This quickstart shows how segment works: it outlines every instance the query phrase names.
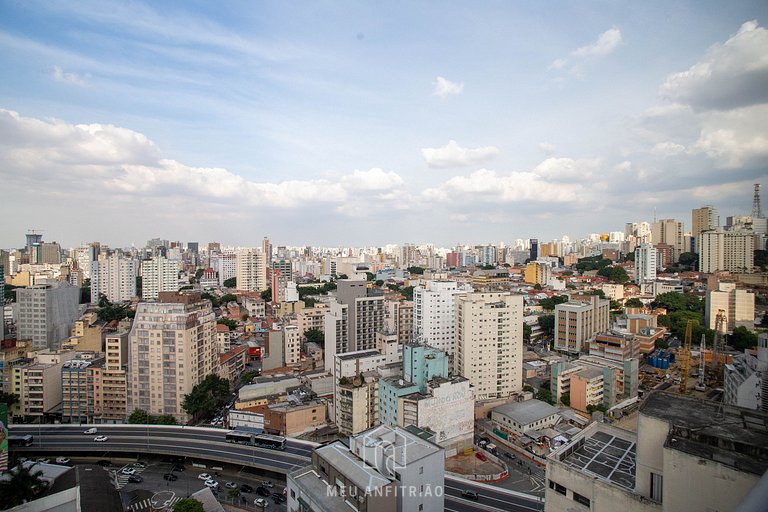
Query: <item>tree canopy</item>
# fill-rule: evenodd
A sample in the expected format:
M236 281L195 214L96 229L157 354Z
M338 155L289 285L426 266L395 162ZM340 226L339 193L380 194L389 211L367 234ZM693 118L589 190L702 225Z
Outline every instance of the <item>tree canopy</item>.
M231 288L235 288L236 286L236 277L232 277L223 281L223 283L224 287Z
M651 305L654 308L658 307L667 309L668 312L683 311L693 311L703 313L704 309L704 301L696 296L687 294L683 294L676 292L669 292L657 295Z
M524 322L523 325L523 337L524 341L530 341L532 332L532 327L528 324Z
M629 281L629 277L626 271L623 267L619 266L607 266L599 269L597 273L599 275L607 278L611 281L616 283L623 284Z
M226 325L231 330L235 330L237 327L237 321L229 318L220 318L216 320L218 324Z
M747 348L753 347L757 345L757 335L744 326L739 326L734 328L733 332L728 340L729 343L735 350L742 351Z
M173 509L173 512L205 512L202 502L192 498L184 498L177 502Z
M121 320L127 317L134 318L135 312L131 309L129 304L113 304L102 294L99 301L97 315L99 319L108 322L115 320Z
M271 301L272 295L272 291L271 287L261 292L261 297L264 301L268 302Z
M587 271L598 270L611 264L611 261L607 259L604 259L602 255L597 255L599 256L587 257L579 259L575 266L576 269L582 272Z
M630 308L639 307L643 307L643 302L638 298L634 297L632 298L627 300L624 304L625 307L632 307Z
M201 418L211 414L228 400L229 392L229 382L225 379L213 374L205 376L202 382L193 387L192 391L183 398L182 409L195 419Z
M421 275L423 274L425 270L423 267L416 266L412 266L405 269L411 274Z
M324 346L324 332L315 328L311 328L304 331L304 335L308 342L312 342L317 343L321 346Z
M19 402L19 396L13 393L9 393L4 391L0 391L0 403L4 403L7 404L10 410L11 406Z
M41 478L43 474L42 470L36 469L34 464L28 468L21 464L6 473L11 477L6 480L0 481L0 509L4 510L18 506L33 499L47 488L49 484Z
M555 320L554 315L542 315L538 317L538 323L542 330L546 335L551 335L554 331Z
M563 303L568 302L569 298L565 295L553 295L553 296L539 301L539 305L541 305L543 309L549 311L553 311L556 305Z

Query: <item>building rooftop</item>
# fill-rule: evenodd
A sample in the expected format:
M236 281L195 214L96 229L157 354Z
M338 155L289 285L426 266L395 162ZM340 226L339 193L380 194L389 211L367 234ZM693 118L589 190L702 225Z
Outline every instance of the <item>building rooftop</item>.
M754 410L725 405L716 402L684 396L667 392L659 391L650 394L640 407L640 414L660 419L670 424L670 431L665 443L666 447L684 452L699 458L706 458L737 469L761 475L768 470L768 413Z
M400 427L392 427L385 425L381 425L350 439L350 449L360 457L364 457L371 451L375 451L377 447L385 449L388 457L401 466L406 466L414 463L443 449L443 448L412 433ZM381 456L374 456L377 461Z
M578 435L569 443L555 451L551 456L562 463L594 476L600 479L630 490L634 490L636 469L636 437L633 433L601 423L594 423Z
M574 375L578 375L582 379L589 380L603 376L603 372L600 369L592 367L586 367L578 372Z
M382 354L377 350L370 349L372 350L364 350L339 354L336 354L336 357L341 360L348 360L360 358L365 357L382 356Z
M320 447L315 450L317 454L327 461L336 469L343 474L359 489L368 491L372 491L377 488L390 484L392 480L385 477L375 469L367 464L361 459L351 453L349 447L339 441L334 442Z
M560 411L557 408L545 402L534 399L521 402L512 402L494 408L493 411L507 416L514 420L518 425L527 425L556 414Z

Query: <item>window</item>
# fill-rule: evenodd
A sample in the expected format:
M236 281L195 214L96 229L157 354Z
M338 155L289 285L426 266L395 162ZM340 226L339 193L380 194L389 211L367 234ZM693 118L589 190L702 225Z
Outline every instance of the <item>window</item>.
M590 499L587 498L575 492L573 492L573 498L576 502L586 506L590 508Z
M549 482L549 487L559 493L565 496L567 491L565 487L551 480Z
M651 477L650 498L658 502L662 502L663 482L663 476L651 472L650 475Z

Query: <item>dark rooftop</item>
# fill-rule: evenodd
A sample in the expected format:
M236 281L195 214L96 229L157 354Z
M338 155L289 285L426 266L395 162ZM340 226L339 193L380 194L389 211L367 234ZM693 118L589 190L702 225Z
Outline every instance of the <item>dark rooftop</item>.
M614 429L595 423L592 431L581 437L563 451L559 457L560 461L568 465L630 490L634 489L636 469L636 443L634 438L630 436L626 438L617 437L614 433L619 434L619 429Z

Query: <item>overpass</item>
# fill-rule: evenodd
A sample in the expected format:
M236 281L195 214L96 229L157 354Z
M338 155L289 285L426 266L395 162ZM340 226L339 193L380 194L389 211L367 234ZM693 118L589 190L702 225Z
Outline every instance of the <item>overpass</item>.
M75 425L41 424L15 424L8 427L13 435L33 435L33 444L28 447L13 447L14 452L62 454L106 458L115 453L182 456L194 459L244 466L285 474L311 463L311 450L319 444L287 438L285 451L272 450L225 442L225 437L228 430L202 427L122 424ZM450 511L506 511L535 512L542 511L544 507L543 501L536 497L458 478L445 476L445 510ZM482 496L479 502L464 500L460 496L462 490L473 490ZM94 442L95 435L84 435L83 431L93 427L98 428L98 435L108 436L107 442Z

